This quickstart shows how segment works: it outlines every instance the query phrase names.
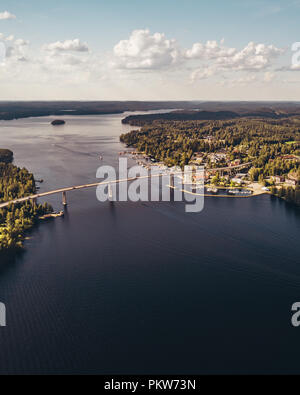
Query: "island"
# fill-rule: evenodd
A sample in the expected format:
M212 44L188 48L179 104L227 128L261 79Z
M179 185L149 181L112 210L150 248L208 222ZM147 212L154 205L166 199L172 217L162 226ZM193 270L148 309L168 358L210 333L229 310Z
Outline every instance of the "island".
M9 254L14 254L19 251L22 250L26 232L30 230L39 220L39 218L53 212L52 207L47 203L39 204L35 201L28 201L23 203L15 204L0 209L0 257ZM6 161L7 155L0 156L0 203L23 197L30 196L36 193L36 187L33 175L26 168L21 169ZM0 150L2 153L9 150ZM10 157L13 157L12 151Z
M55 120L50 123L54 126L64 125L66 122L63 120Z
M13 152L7 149L0 149L0 163L12 163L13 159Z

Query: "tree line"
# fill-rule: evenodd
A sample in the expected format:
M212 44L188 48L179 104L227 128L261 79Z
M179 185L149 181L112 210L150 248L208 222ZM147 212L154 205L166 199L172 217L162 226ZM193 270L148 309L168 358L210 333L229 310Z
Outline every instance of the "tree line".
M25 232L32 228L38 221L39 216L49 213L53 211L52 207L48 203L38 204L34 201L28 201L20 204L11 204L10 206L0 209L0 254L9 251L15 251L21 249L25 238ZM1 162L0 165L0 202L4 202L31 195L36 193L36 188L33 175L24 168L19 168L10 163Z
M128 146L133 147L159 162L163 162L168 166L184 166L192 162L195 153L201 153L203 160L210 167L222 167L232 160L239 159L241 163L252 162L253 166L249 173L251 180L256 181L261 181L268 177L293 174L297 174L300 181L299 169L300 165L300 117L291 117L283 119L263 119L243 118L226 120L176 121L156 120L145 124L139 129L120 136L120 141ZM210 163L210 154L219 152L226 153L226 159L214 164Z

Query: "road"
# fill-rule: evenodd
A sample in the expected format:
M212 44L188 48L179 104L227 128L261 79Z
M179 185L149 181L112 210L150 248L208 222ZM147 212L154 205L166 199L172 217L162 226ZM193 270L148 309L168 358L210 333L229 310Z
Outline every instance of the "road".
M2 203L0 204L0 208L4 208L12 204L23 203L27 201L34 200L40 198L62 193L70 192L71 191L97 187L101 185L117 184L123 182L128 182L133 181L137 179L143 179L153 177L159 177L164 174L151 174L146 176L123 179L112 181L101 182L99 183L86 184L78 186L67 187L58 189L29 196ZM205 171L224 171L228 170L241 169L248 166L252 163L251 162L244 164L231 167L215 169L205 169ZM171 173L174 175L182 175L182 171L177 173Z

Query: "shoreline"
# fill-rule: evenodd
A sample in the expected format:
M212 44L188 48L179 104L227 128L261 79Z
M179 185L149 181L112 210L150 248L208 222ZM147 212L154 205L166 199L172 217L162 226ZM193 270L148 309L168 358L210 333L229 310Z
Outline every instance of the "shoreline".
M190 195L204 197L224 198L248 198L260 196L268 194L269 196L270 194L266 192L264 192L255 194L243 195L235 195L209 194L205 194L207 193L202 194L195 192L193 192L183 189L180 191L182 192ZM168 185L169 188L175 190L178 188Z
M184 190L180 191L193 195L205 197L240 198L248 198L267 194L272 195L267 191L262 190L263 186L258 183L252 182L248 184L250 185L243 186L229 187L217 186L210 184L204 185L204 188L208 188L213 187L219 190L223 189L230 190L240 189L249 190L253 193L246 195L237 195L207 194L208 193L200 194ZM144 152L137 151L137 149L133 147L126 147L127 151L126 150L119 152L119 156L126 156L134 160L137 164L142 166L149 170L149 166L157 167L162 169L168 169L167 165L161 162L152 162L148 155ZM170 188L175 189L177 188L169 185Z

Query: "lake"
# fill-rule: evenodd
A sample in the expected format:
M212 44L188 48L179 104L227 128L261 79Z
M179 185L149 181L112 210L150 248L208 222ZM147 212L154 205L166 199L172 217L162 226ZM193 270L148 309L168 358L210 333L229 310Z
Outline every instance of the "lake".
M165 202L148 203L117 202L113 204L97 202L95 189L69 192L66 216L41 224L30 234L25 253L12 263L0 262L0 299L7 307L7 327L0 329L0 373L17 374L52 374L56 373L125 374L300 373L300 329L291 326L291 305L300 300L300 210L268 195L244 199L206 197L204 211L186 215L183 203ZM16 164L32 171L37 179L44 179L40 192L67 186L96 182L96 169L103 164L118 166L119 152L125 149L119 141L119 135L133 128L120 122L127 114L119 115L65 117L66 125L54 128L50 123L55 117L34 118L0 122L0 146L14 151ZM61 196L51 196L46 200L61 211Z

